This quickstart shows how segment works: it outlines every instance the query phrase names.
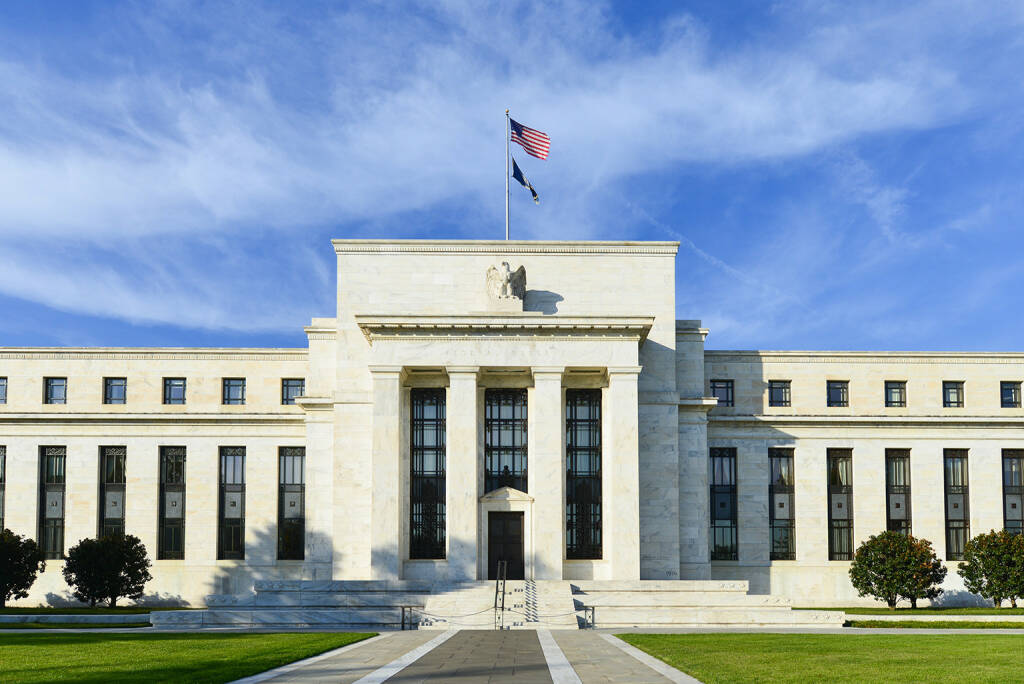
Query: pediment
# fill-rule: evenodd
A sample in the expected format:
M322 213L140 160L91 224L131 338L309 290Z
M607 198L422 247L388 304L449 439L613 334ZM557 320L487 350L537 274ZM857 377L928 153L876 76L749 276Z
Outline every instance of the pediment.
M479 502L513 502L511 501L532 503L535 499L526 493L511 487L505 486L481 496Z

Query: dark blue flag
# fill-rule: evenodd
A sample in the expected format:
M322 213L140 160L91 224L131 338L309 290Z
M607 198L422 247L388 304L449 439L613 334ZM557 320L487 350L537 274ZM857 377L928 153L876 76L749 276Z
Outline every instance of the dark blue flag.
M539 204L539 198L537 193L524 175L513 157L512 159L513 169L512 177L531 192L533 199L536 204Z

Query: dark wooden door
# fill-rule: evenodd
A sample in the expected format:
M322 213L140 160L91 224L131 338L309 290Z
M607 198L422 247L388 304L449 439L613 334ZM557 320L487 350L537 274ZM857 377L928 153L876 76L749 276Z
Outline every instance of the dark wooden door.
M523 513L504 513L490 512L488 520L488 579L496 579L498 560L507 560L507 580L524 580L523 517Z

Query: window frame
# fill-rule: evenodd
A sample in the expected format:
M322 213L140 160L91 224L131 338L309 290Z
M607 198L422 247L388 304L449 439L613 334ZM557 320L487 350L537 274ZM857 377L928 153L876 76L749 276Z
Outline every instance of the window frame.
M735 407L735 387L733 379L727 379L719 378L709 380L709 389L711 396L718 399L717 407ZM719 397L718 392L719 389L724 390L725 398Z
M295 398L300 398L305 396L305 378L281 378L281 405L295 405ZM301 391L295 395L290 395L287 389L297 383Z
M410 452L409 559L440 560L446 558L447 539L446 480L446 458L447 454L446 413L447 394L445 388L411 388L410 393ZM427 434L434 434L433 442L427 440ZM434 409L432 415L427 415L430 405ZM433 469L426 467L432 461Z
M218 451L218 516L217 539L217 560L245 560L245 536L246 482L245 478L246 460L246 446L219 446ZM228 496L234 494L239 494L240 511L238 516L228 517L226 513Z
M0 445L0 530L5 529L5 507L6 469L6 445Z
M103 377L103 405L123 405L127 403L127 377ZM116 387L116 381L120 381L121 385L122 394L119 400L111 395L111 388Z
M43 396L43 403L49 405L66 405L68 396L68 381L66 376L49 376L44 377ZM62 396L58 399L54 390L58 385L58 380L63 391Z
M108 535L125 535L126 479L127 449L124 445L114 446L105 445L99 447L99 457L98 462L99 468L98 481L99 495L97 501L97 537L102 537ZM107 499L109 495L116 495L112 499L116 501L118 492L120 496L120 516L114 517L107 517ZM114 459L113 467L108 469L108 459ZM119 457L121 463L116 463Z
M529 459L528 448L528 396L526 388L486 388L485 393L484 426L484 471L485 493L509 486L523 492L527 492ZM506 445L499 439L497 445L491 442L492 435L500 435L502 424L507 424L512 433L512 444ZM502 417L501 405L502 400L511 400L512 417ZM501 468L508 467L506 460L513 466L505 476L503 469L495 471L494 466Z
M791 396L791 380L769 380L768 395L768 399L769 407L791 407L792 403ZM781 390L782 399L775 399L775 390Z
M709 533L710 551L710 561L738 561L738 524L737 447L710 447L709 452L710 529ZM728 496L729 507L728 516L718 518L717 513L720 506L716 506L720 496ZM716 482L720 473L727 482ZM721 462L723 467L719 469L717 462Z
M163 377L163 405L185 405L187 400L187 378L183 377ZM179 401L174 395L173 390L178 386L174 383L180 382L181 396Z
M772 447L768 449L769 463L769 527L770 537L769 542L770 560L796 560L795 517L795 449L791 447ZM776 461L788 461L789 483L776 481ZM776 518L778 497L787 497L789 517L784 519ZM779 544L779 537L784 537L784 543ZM776 531L786 533L777 537ZM778 468L780 475L784 469Z
M0 376L0 404L7 404L8 380L8 376Z
M826 453L827 472L826 470L828 499L826 503L828 510L828 561L849 561L853 559L854 525L853 448L827 448ZM848 463L850 485L833 482L833 468L839 466L842 460ZM834 514L835 495L844 496L848 518L836 518Z
M224 377L222 380L222 405L246 405L246 377ZM235 393L237 389L237 396L233 396Z
M965 407L965 381L958 381L942 380L942 399L944 408L961 408ZM949 390L955 390L957 395L957 400L951 400Z
M966 541L970 539L970 512L969 449L943 449L944 503L945 532L946 548L946 560L953 561L963 560L963 551ZM951 485L950 478L951 469L949 464L955 460L961 461L963 485ZM964 509L959 519L950 518L950 496L961 496ZM954 536L960 537L958 545L953 543ZM959 551L953 550L953 546L959 546ZM963 534L953 534L960 530Z
M826 380L826 403L827 407L849 407L849 380ZM839 390L839 398L833 401L833 389Z
M1000 381L1000 402L1001 408L1021 408L1022 404L1021 399L1021 381ZM1007 403L1006 390L1010 389L1010 403Z
M886 516L886 530L898 532L908 536L912 536L912 483L911 450L902 448L886 448L885 453ZM893 516L893 508L899 508L902 503L906 517L902 520ZM892 476L903 475L904 483L895 482L899 477ZM898 473L898 468L903 468L903 473ZM897 466L900 461L901 465Z
M599 560L603 558L603 492L602 485L603 451L602 428L602 389L571 388L565 390L565 403L566 485L565 496L566 558L574 560ZM576 439L581 435L586 435L585 440ZM581 446L580 441L588 442Z
M305 559L305 526L306 520L305 507L306 503L305 494L306 447L302 446L278 446L278 532L277 559L301 561ZM288 494L298 494L299 516L287 517L285 505L291 498Z
M157 560L185 560L186 504L187 447L162 444L159 449L158 475L159 489ZM179 516L173 517L167 515L168 494L180 494L178 501L181 508ZM179 461L172 464L172 460Z
M1024 533L1024 449L1002 449L1001 470L1004 522L1004 530L1012 534L1019 534ZM1008 473L1006 465L1015 461L1016 467L1012 473ZM1012 510L1016 510L1017 517L1011 520L1010 514ZM1007 477L1011 474L1015 477Z
M884 383L884 405L888 408L905 408L907 405L907 381L903 380L886 380ZM899 396L896 400L891 400L890 393L892 390L896 390Z
M39 446L38 515L38 546L46 560L60 560L63 556L65 537L66 515L67 447L60 445ZM60 493L60 515L51 517L46 515L51 493ZM51 478L50 457L60 460L59 475L55 469Z

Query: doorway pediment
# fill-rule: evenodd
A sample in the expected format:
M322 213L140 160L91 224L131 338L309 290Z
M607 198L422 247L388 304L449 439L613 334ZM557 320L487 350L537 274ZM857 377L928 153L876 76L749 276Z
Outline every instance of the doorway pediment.
M482 503L495 502L518 502L533 503L535 499L526 493L511 487L505 486L481 496L479 500Z

